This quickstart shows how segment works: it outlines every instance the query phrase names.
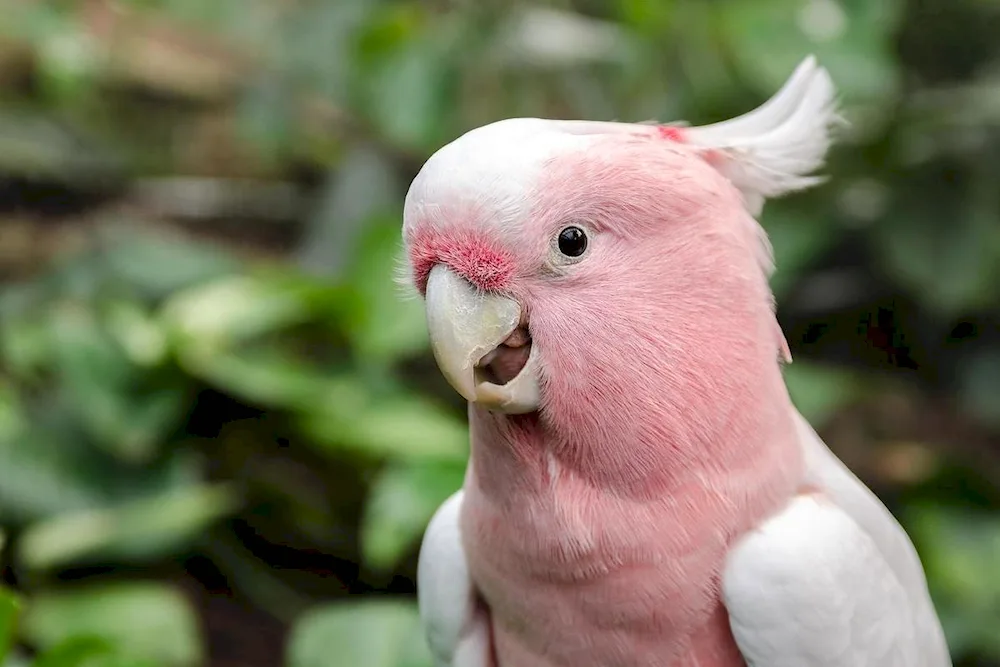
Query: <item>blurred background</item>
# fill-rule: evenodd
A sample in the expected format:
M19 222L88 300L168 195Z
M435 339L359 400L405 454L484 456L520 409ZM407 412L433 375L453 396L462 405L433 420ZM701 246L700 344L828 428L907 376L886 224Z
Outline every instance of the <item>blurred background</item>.
M4 667L429 667L413 604L416 547L433 509L461 483L468 445L463 407L429 358L420 302L399 300L392 276L398 257L402 197L410 180L431 152L469 128L508 116L712 122L744 112L772 95L806 53L815 53L839 84L850 127L831 157L827 185L768 205L762 219L776 247L779 315L796 361L786 372L794 400L835 450L901 519L921 552L957 665L1000 665L1000 20L997 0L565 0L546 3L472 0L0 0L0 654L9 649Z

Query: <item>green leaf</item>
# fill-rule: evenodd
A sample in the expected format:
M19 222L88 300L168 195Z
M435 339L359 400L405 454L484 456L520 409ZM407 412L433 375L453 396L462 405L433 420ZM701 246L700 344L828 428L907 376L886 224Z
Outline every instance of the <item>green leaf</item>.
M38 76L43 90L54 99L74 103L92 91L100 60L100 48L94 34L81 29L69 20L63 20L59 26L49 32L37 45Z
M6 398L0 382L0 522L19 524L69 512L85 511L196 483L201 477L201 462L196 453L188 449L177 448L165 453L156 466L137 466L115 460L96 451L80 429L75 417L61 403L44 400L34 402L27 411L14 400L12 411L5 411Z
M1000 602L1000 573L997 568L997 557L1000 552L1000 522L993 516L962 509L952 509L921 503L908 508L901 517L919 549L934 600L939 610L952 653L957 657L981 654L1000 660L1000 636L996 632Z
M298 294L252 276L242 275L218 281L178 294L169 301L164 310L168 323L192 343L207 348L222 347L293 324L305 321L308 316L307 304Z
M193 375L214 385L233 395L257 405L290 409L298 409L305 404L313 402L315 396L327 390L334 379L307 362L279 349L262 347L247 350L218 352L203 351L196 347L187 351L181 360L185 369Z
M70 638L56 645L41 653L34 661L33 667L90 667L114 652L114 646L108 641L101 638L88 636Z
M376 479L368 496L361 524L362 555L367 566L381 570L389 570L416 543L436 510L452 494L462 486L466 467L458 462L443 463L425 462L393 465L383 470Z
M289 667L339 667L349 665L353 667L432 667L432 661L424 639L416 606L410 602L383 599L332 605L306 613L294 626L288 646L287 663Z
M908 197L891 208L894 213L875 228L873 236L888 273L903 286L920 295L921 302L947 318L971 310L991 308L1000 296L1000 229L996 223L997 207L993 200L995 189L985 176L979 175L978 179L971 179L958 197L946 184L931 182L926 184L926 197Z
M154 661L120 654L112 643L102 638L91 636L78 636L66 640L45 651L32 663L32 667L158 667Z
M411 458L441 458L464 461L468 446L468 429L462 421L428 400L412 394L375 392L358 376L339 373L325 373L277 350L260 348L231 353L190 353L184 360L185 367L193 374L213 383L231 393L256 404L285 408L293 412L305 431L322 446L334 449L362 451L369 455Z
M792 400L804 417L814 426L821 426L839 410L859 397L862 387L860 379L850 372L838 368L798 361L784 368L784 376Z
M772 290L779 301L796 283L809 267L811 262L831 246L835 239L836 228L832 225L829 216L805 211L785 199L767 203L760 222L768 234L773 247L776 270L771 279Z
M889 102L898 87L900 79L892 49L902 7L899 0L731 0L712 4L720 31L731 53L731 60L765 95L771 95L783 84L797 64L808 54L815 54L819 62L829 70L841 94L847 102Z
M425 29L405 40L394 44L392 49L382 53L363 75L367 91L365 112L381 133L395 146L423 153L432 150L442 142L455 96L454 62L451 52L461 25L456 20L457 16L445 17L439 16L425 24ZM409 20L417 14L405 9L401 12Z
M274 164L287 157L288 148L294 138L295 122L288 82L276 76L272 72L249 83L237 111L236 121L240 134L256 152L256 157L263 162Z
M300 100L305 97L332 108L349 110L351 89L349 77L357 70L358 60L354 53L359 31L369 14L381 14L388 8L384 5L375 5L365 0L339 0L335 2L303 3L291 11L283 11L274 17L271 10L259 11L256 35L250 30L246 42L259 60L265 58L270 66L258 68L262 73L250 83L238 109L237 121L241 133L270 163L294 157L312 163L326 163L342 143L339 132L329 132L327 123L302 123ZM235 16L253 14L245 8L246 2L241 2ZM231 17L226 23L231 25L234 21Z
M131 364L121 350L100 326L95 314L88 305L80 302L67 301L54 308L50 314L49 325L59 357L59 362L66 381L84 384L94 381L111 386L124 383L131 379Z
M373 145L363 143L349 149L338 161L336 168L330 170L307 222L307 228L300 241L297 252L299 264L311 274L338 280L342 279L352 260L358 256L358 244L365 231L381 221L376 217L397 209L400 187L395 165L387 154ZM400 225L398 212L394 214L391 226L393 230L387 233L395 242L388 254L394 254L400 247ZM364 272L366 266L355 261L355 272ZM369 236L378 234L374 230Z
M27 640L46 650L77 636L90 636L108 641L125 656L157 662L169 667L193 667L201 663L203 656L202 641L195 614L184 597L176 590L166 585L148 582L128 582L83 587L61 591L39 592L33 598L24 618L23 633Z
M303 430L323 446L333 449L355 449L369 455L403 459L442 459L456 461L465 460L468 450L468 428L464 422L438 406L420 396L407 394L374 395L358 380L343 377L335 390L325 394L302 415L300 422Z
M178 291L212 280L217 280L234 273L240 269L240 263L222 250L207 244L190 242L174 236L115 225L104 233L105 248L102 257L105 269L118 281L137 290L148 298L159 299Z
M617 3L618 13L624 23L634 30L656 35L661 37L670 29L676 10L676 5L671 2L648 2L644 0L621 0Z
M124 351L101 326L95 315L81 304L62 304L53 314L51 329L56 347L57 366L67 402L97 444L115 456L134 462L148 460L155 452L163 435L177 424L187 403L185 395L173 388L149 392L136 392L135 385L140 375Z
M50 360L52 353L51 336L44 320L38 313L17 313L11 314L0 311L0 353L5 367L11 375L19 379L35 378Z
M10 384L0 377L0 443L13 440L23 435L29 425L20 396L14 386Z
M65 451L61 442L40 431L33 423L30 428L0 433L0 512L5 520L25 520L63 511L81 509L98 505L105 497L99 482L82 469L79 456ZM0 419L21 419L23 415L3 415L5 408L0 397Z
M429 346L422 301L414 293L411 298L403 298L403 290L394 280L404 259L401 255L402 248L399 222L374 225L363 238L350 271L350 283L354 298L355 308L346 324L355 353L386 364L423 351Z
M29 526L18 542L18 557L26 567L40 569L64 566L80 560L97 556L138 560L173 552L198 536L209 526L237 509L238 499L233 489L226 485L181 488L112 508L62 514Z
M109 153L106 146L89 141L85 141L70 131L45 109L33 105L30 110L16 110L9 104L0 109L0 168L5 173L34 179L68 183L85 188L99 184L103 187L117 179L116 157ZM3 20L0 27L6 27L6 12ZM5 3L4 8L10 7L10 3Z
M168 351L167 335L159 321L137 303L123 300L112 303L106 309L106 325L109 333L113 337L132 363L141 367L152 367L164 362Z
M396 4L374 5L366 0L341 0L334 3L310 3L301 5L298 11L285 13L281 32L277 33L273 52L284 79L300 81L314 93L337 106L349 105L350 77L358 67L358 57L355 52L363 38L360 34L368 21L397 13L396 8L409 6Z
M634 59L638 52L630 50L630 41L634 39L634 34L626 31L617 23L585 15L580 12L553 7L542 7L527 5L509 13L491 45L489 56L491 60L513 70L520 67L539 71L552 71L561 70L570 80L581 74L584 67L598 65L620 65ZM574 106L588 115L601 108L609 96L596 86L578 86L567 87L569 97L580 102Z
M166 435L175 428L182 425L184 416L190 405L188 396L183 386L167 386L161 389L137 393L124 402L131 408L121 421L116 450L117 455L124 460L132 462L148 461L155 453Z
M969 361L963 364L959 394L964 408L982 423L992 427L1000 427L1000 350L993 348L973 355Z
M341 288L295 274L268 272L259 274L234 276L178 293L165 304L162 315L182 355L192 348L199 352L213 353L239 343L309 321L314 315L333 316L342 308L343 292Z
M0 663L4 667L33 667L34 663L29 658L24 651L16 649L9 654L4 662Z
M13 645L17 628L17 622L21 607L20 599L11 591L5 587L0 586L0 665L7 656Z

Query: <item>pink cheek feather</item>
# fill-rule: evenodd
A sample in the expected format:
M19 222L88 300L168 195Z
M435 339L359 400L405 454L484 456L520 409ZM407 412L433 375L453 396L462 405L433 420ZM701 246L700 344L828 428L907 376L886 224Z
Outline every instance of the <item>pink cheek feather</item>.
M538 189L537 207L529 217L539 233L582 215L597 231L587 258L560 277L532 285L532 337L542 354L543 421L550 430L552 448L591 482L642 495L687 469L750 465L760 453L749 446L731 447L729 442L754 441L757 433L781 429L784 387L775 358L787 356L771 311L767 281L755 258L756 225L744 211L738 191L682 144L651 155L640 142L602 144L595 159L555 161ZM682 128L664 127L658 131L669 137L682 135Z

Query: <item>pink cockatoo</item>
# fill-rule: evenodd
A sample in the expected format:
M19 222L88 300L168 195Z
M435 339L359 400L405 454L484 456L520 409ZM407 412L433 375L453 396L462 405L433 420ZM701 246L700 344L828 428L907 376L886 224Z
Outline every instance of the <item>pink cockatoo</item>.
M945 667L951 662L918 556L904 531L878 499L828 449L790 401L780 368L789 353L776 319L768 278L773 266L769 243L756 219L766 199L811 186L827 152L837 115L832 79L810 56L768 103L736 119L701 127L517 118L476 128L439 150L425 163L406 196L403 233L412 283L423 295L433 353L444 376L469 403L471 455L463 487L438 509L423 538L418 569L418 601L427 639L438 667Z

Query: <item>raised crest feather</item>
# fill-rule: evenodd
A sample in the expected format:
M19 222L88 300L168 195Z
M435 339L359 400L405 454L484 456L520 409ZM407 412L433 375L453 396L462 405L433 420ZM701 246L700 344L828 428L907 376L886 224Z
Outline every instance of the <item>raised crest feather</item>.
M831 143L833 127L843 122L838 112L835 87L827 71L810 55L802 61L779 91L761 106L736 118L704 126L686 128L684 134L686 143L722 155L717 166L743 194L747 207L754 216L759 215L766 199L811 187L824 179L812 173L822 166Z
M759 107L735 118L703 126L690 126L683 121L667 124L647 122L631 123L574 120L570 121L553 121L560 131L577 135L646 133L653 124L664 138L673 139L702 150L712 162L742 193L748 210L755 216L760 214L765 200L810 187L822 182L823 178L813 173L823 165L833 138L833 128L844 122L837 110L836 90L827 70L819 65L811 54L802 61L779 91Z

